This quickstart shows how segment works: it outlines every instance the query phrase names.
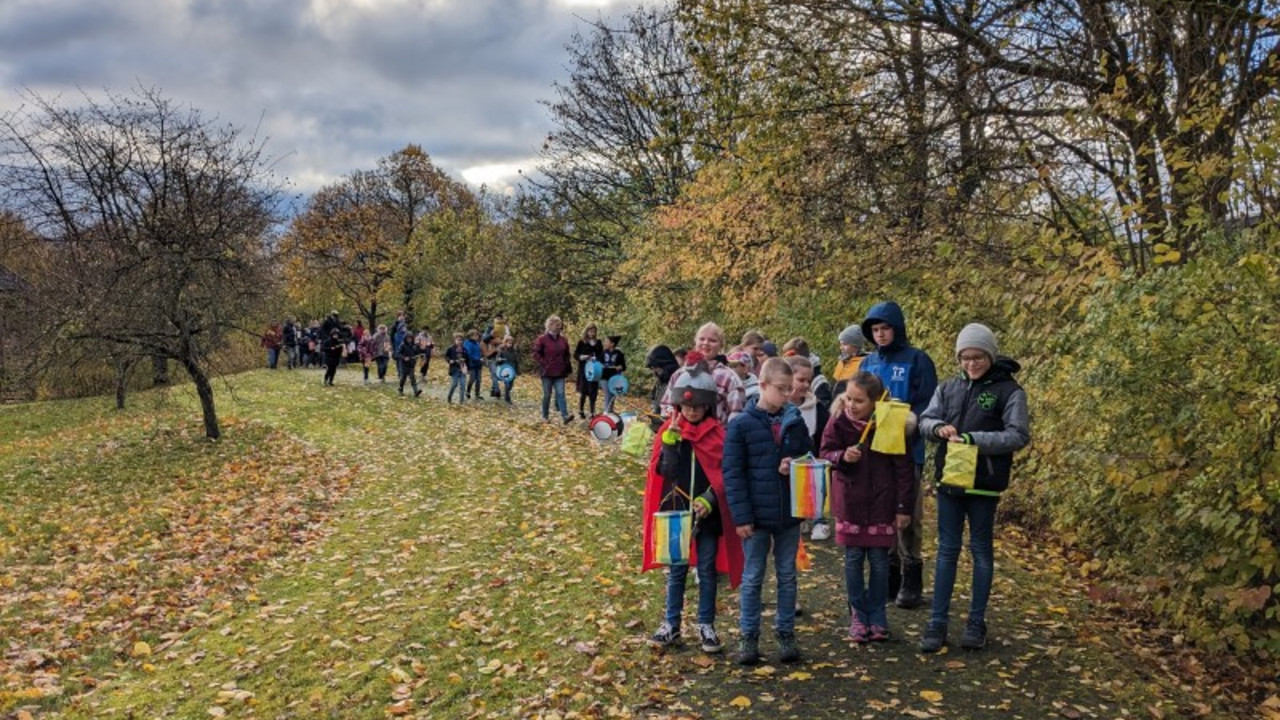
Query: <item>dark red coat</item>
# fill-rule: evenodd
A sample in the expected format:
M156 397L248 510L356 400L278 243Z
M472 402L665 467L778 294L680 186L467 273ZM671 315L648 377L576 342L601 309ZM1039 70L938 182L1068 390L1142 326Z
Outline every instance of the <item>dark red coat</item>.
M563 334L553 337L548 333L544 333L536 339L532 349L532 354L540 369L540 376L550 378L560 378L568 376L571 368L569 343Z
M874 428L862 439L866 421L855 421L841 410L832 416L823 433L819 455L833 464L831 507L836 519L836 539L840 545L858 547L892 547L895 537L893 526L896 514L910 515L914 506L916 487L913 458L909 455L888 455L871 451L870 444L875 432ZM856 464L843 461L844 449L858 444L862 441L862 457Z

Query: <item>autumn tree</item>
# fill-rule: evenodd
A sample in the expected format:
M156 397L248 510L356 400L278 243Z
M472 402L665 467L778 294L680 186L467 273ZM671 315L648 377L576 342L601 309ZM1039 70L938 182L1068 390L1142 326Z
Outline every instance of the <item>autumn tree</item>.
M122 357L160 356L177 362L192 379L201 403L206 436L220 437L211 382L214 355L257 308L273 285L269 240L281 196L260 142L235 127L217 124L192 108L180 107L154 89L140 89L131 95L109 94L99 101L88 97L76 108L29 93L25 107L0 119L0 149L5 157L0 176L6 207L26 224L45 250L49 262L38 278L41 314L56 321L62 342L97 343Z
M1047 174L1073 163L1104 181L1114 199L1113 214L1129 233L1123 239L1131 264L1141 268L1153 260L1177 262L1193 253L1206 229L1220 227L1228 217L1230 196L1239 168L1240 133L1262 102L1275 93L1280 74L1280 28L1275 0L1230 0L1222 2L1147 0L1050 0L1029 3L1000 0L945 2L938 0L866 0L878 18L904 26L917 25L929 33L965 44L974 77L999 90L998 115L1013 126ZM1085 186L1058 188L1074 194L1088 191Z
M378 323L380 302L393 301L407 308L412 307L420 285L406 268L416 263L412 255L412 238L426 229L432 215L462 211L475 205L475 196L462 184L437 167L419 146L409 145L378 162L376 169L355 171L340 181L325 187L312 196L303 212L294 220L282 243L290 291L297 296L319 285L332 289L356 306L371 327Z
M570 80L555 86L555 99L546 102L554 127L543 147L540 165L525 185L529 195L520 202L521 215L528 227L559 247L566 267L579 270L567 282L587 294L609 284L613 268L621 259L621 240L646 222L651 210L674 202L699 165L718 151L714 133L715 109L702 106L699 78L691 62L682 25L672 8L641 8L631 13L616 27L597 20L568 43Z

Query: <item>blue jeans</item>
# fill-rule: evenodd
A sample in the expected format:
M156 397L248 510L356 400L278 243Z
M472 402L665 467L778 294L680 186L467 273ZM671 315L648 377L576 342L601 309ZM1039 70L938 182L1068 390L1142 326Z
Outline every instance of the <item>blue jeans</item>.
M769 553L772 545L777 583L777 610L774 629L781 634L794 632L795 609L797 594L797 579L796 556L800 539L800 525L796 524L786 528L764 529L757 527L751 536L743 541L744 567L740 591L740 631L743 636L758 637L761 617L761 594Z
M297 345L286 345L285 348L286 353L287 367L290 369L301 366L300 359L299 349Z
M450 375L450 386L447 395L447 401L452 402L453 396L455 389L458 391L459 402L464 402L466 398L466 392L465 388L466 382L466 376L461 373Z
M697 556L698 598L697 620L698 624L713 624L715 620L717 588L716 558L718 547L718 539L716 535L699 530L693 533ZM680 628L684 603L684 598L689 565L674 565L669 567L667 576L665 619L673 628Z
M491 383L491 394L499 391L501 382L497 374L497 362L493 360L486 361Z
M886 609L889 569L889 547L846 547L844 561L845 578L849 604L864 625L873 625L888 628ZM870 567L870 576L868 581L864 584L864 560Z
M474 391L474 397L480 400L481 376L481 366L468 367L468 381L466 387L468 394Z
M951 598L955 581L965 521L968 519L970 539L969 547L973 563L972 595L968 618L971 623L984 620L994 575L993 532L998 498L978 495L954 495L940 491L937 496L938 532L938 547L930 623L945 626L948 621Z
M552 391L554 390L557 409L566 421L569 417L565 392L565 378L561 377L557 378L542 377L542 403L541 407L542 417L545 421L549 416L549 409Z
M278 348L267 348L267 360L269 369L276 369L278 363L279 353L280 352Z

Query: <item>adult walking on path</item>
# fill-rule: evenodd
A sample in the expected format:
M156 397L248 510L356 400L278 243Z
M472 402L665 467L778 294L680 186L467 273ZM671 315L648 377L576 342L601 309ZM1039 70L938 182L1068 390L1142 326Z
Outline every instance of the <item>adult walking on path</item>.
M588 380L587 375L587 365L593 361L600 362L603 355L603 348L598 336L598 330L596 324L589 324L585 329L582 337L578 342L574 351L574 356L577 363L576 387L579 397L579 408L578 412L580 419L588 417L584 411L585 404L589 399L591 416L595 417L599 388L599 378Z
M541 411L543 420L548 422L551 397L554 392L557 409L561 415L564 423L568 424L573 418L568 412L565 394L565 379L570 371L571 359L568 341L562 334L563 322L559 316L551 315L545 322L545 332L535 340L532 352L542 380L542 400Z
M862 361L861 370L878 375L891 398L909 404L912 412L918 417L925 411L937 386L936 367L928 354L910 344L904 313L896 302L888 301L872 306L861 324L862 334L874 342L876 349ZM890 560L890 597L896 596L895 604L900 608L909 609L919 607L922 602L923 578L922 535L923 493L917 490L912 522L900 534ZM924 460L924 442L917 434L909 438L908 452L914 461L917 489L920 483Z
M266 350L268 367L270 369L276 369L280 352L282 345L282 333L279 324L271 324L261 337L261 346Z

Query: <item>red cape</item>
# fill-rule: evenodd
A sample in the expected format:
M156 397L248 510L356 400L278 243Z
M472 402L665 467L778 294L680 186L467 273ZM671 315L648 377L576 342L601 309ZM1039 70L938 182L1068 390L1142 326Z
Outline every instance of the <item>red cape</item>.
M736 533L736 528L728 509L721 468L725 436L723 426L712 417L695 425L689 423L677 412L663 424L655 436L649 464L644 501L643 528L643 571L664 567L654 561L652 546L652 515L659 511L664 494L665 482L657 470L663 433L672 423L676 423L684 439L691 443L697 463L701 467L716 495L722 530L717 555L716 570L729 576L731 588L737 588L741 581L744 561L741 540ZM691 547L690 566L696 566L696 547Z

